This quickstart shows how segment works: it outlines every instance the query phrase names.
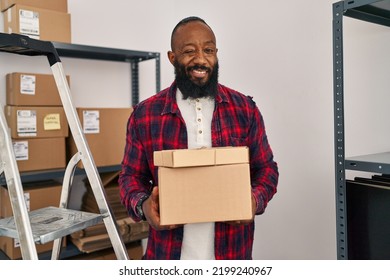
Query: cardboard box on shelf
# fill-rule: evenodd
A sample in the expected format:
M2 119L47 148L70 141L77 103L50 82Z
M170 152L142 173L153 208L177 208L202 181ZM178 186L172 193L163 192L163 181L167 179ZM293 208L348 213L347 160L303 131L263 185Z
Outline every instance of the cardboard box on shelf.
M87 142L96 165L99 167L105 166L120 165L123 158L126 139L126 130L127 122L132 111L132 108L76 108ZM68 157L69 159L78 151L72 135L68 139ZM81 161L78 167L83 168Z
M58 90L53 75L32 73L24 73L14 72L6 75L6 105L25 106L62 106L62 104ZM71 77L67 76L68 84Z
M48 181L46 182L41 182L32 184L24 184L24 194L27 208L29 211L51 206L59 207L61 191L61 183L53 181ZM21 254L19 242L15 239L3 236L0 236L0 249L11 259L21 259ZM4 218L5 217L13 216L8 190L4 187L0 187L0 217ZM53 242L49 242L45 244L37 244L36 246L38 254L40 253L52 250L53 246ZM63 239L62 247L66 247L66 240Z
M249 153L247 147L225 147L223 148L211 148L203 149L158 151L154 153L155 164L158 168L158 181L161 225L240 220L246 220L252 218L251 193L251 186L249 166Z
M8 125L11 131L11 138L15 139L34 138L68 137L69 133L69 128L63 107L51 106L42 107L34 106L13 106L5 105L5 113Z
M51 41L67 43L71 43L71 17L69 13L60 12L44 9L37 8L32 6L27 6L16 4L3 12L4 18L4 33L15 33L25 35L38 40Z
M16 4L19 4L44 9L53 10L55 11L67 13L68 11L68 5L67 0L1 0L0 5L0 9L2 12L6 10L10 7Z
M33 138L18 140L12 140L13 144L15 156L17 161L18 168L20 172L31 171L46 170L62 168L66 168L66 142L64 137L60 137L58 138L43 138L31 139Z

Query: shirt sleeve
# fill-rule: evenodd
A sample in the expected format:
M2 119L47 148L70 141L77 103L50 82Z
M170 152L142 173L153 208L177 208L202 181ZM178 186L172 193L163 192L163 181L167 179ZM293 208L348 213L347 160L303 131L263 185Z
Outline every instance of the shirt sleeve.
M151 176L144 147L140 140L139 134L137 128L136 107L130 117L127 125L126 140L124 155L122 163L122 169L119 176L119 180L120 196L122 204L126 207L128 213L131 218L136 221L140 221L142 219L137 215L136 208L137 202L145 195L150 195L151 189L152 189Z
M272 149L269 144L262 115L254 102L254 106L248 139L250 154L250 167L251 177L252 193L255 198L257 207L256 210L256 214L258 215L263 213L268 203L276 192L279 174L277 164L274 160Z

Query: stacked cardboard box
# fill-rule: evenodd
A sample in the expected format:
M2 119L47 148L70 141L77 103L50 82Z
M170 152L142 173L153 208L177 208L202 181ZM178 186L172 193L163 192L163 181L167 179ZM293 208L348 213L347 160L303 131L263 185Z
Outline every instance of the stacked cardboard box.
M127 215L127 211L123 205L121 205L119 194L119 187L117 182L119 173L117 171L112 173L106 173L101 175L103 185L107 194L107 199L115 217L119 228L119 231L125 243L129 243L146 238L148 234L148 230L149 226L147 222L142 222L136 223ZM99 251L111 247L112 245L106 230L104 224L99 224L71 234L71 242L82 252L89 253ZM100 213L95 199L92 193L91 187L87 185L87 191L83 197L82 210L91 212Z
M3 12L4 24L4 33L15 33L25 35L35 39L67 43L71 43L71 17L68 10L67 0L1 0L1 11Z
M51 206L58 207L60 201L61 189L62 185L58 182L52 181L46 181L48 182L43 182L31 184L24 184L24 195L27 208L29 211ZM0 239L0 249L11 259L21 259L21 254L20 245L17 239L1 236ZM0 218L4 218L13 216L9 195L7 188L0 186ZM48 242L50 243L36 245L37 252L40 253L52 250L53 246L53 242ZM64 238L62 246L66 246L66 241Z
M60 100L59 93L52 75L14 72L6 75L6 99L5 114L10 130L19 171L31 171L64 168L66 165L66 138L69 134L69 130L66 116ZM67 75L68 83L70 78Z
M92 155L94 159L96 166L100 167L117 165L121 164L123 158L126 139L126 128L129 117L132 112L133 108L76 108L77 112L87 141ZM78 151L72 135L69 136L67 146L68 156L68 160ZM83 168L81 161L78 167Z

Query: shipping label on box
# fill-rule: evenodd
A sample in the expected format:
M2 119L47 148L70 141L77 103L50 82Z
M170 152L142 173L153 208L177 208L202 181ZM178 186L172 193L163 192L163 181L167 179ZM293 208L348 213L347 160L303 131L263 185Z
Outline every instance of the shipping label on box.
M36 111L34 110L17 110L16 115L17 117L16 122L17 132L18 136L23 137L35 137L37 134L37 126Z
M83 132L87 134L96 134L100 133L100 127L99 110L83 110Z
M34 39L40 39L39 18L39 13L31 10L20 9L19 12L19 32L17 33L28 36Z
M18 142L13 142L13 148L16 160L18 161L23 160L28 160L28 141L16 141Z
M160 221L162 225L241 220L247 220L252 218L252 201L248 147L224 147L220 148L197 149L191 150L172 150L155 152L155 164L158 168L158 178L160 213Z
M31 95L35 95L36 81L36 76L34 75L21 75L20 78L20 93L23 94Z

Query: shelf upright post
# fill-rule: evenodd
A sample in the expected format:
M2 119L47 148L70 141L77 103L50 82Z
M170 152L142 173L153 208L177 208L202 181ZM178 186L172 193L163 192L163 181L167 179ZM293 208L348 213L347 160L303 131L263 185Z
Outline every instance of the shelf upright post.
M130 62L131 68L131 84L132 94L131 92L132 100L132 106L133 106L139 103L139 64L138 60L131 60L131 64Z
M343 43L343 24L344 0L333 4L333 66L334 100L334 136L335 141L334 145L335 153L335 177L336 213L337 247L337 255L338 259L348 259L347 222L347 217L345 171L345 144L344 121L344 92Z
M158 93L161 89L161 83L160 76L161 78L160 65L160 54L158 53L157 52L155 60L156 66L156 93Z

